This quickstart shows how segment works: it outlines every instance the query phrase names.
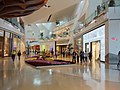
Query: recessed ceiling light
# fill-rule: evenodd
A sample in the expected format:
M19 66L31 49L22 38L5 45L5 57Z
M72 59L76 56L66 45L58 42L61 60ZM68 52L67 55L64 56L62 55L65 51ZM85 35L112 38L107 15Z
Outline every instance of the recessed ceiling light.
M44 5L45 8L48 8L52 6L45 4L47 5Z

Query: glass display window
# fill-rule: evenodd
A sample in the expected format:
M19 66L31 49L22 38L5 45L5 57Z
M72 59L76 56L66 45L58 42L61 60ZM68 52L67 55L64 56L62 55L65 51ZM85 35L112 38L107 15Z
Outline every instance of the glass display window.
M5 43L4 52L4 56L9 56L9 44L10 46L9 42L9 38L6 38L5 36Z
M6 38L10 38L10 33L9 32L5 32L5 36Z
M4 31L2 30L0 30L0 36L4 37L2 36L4 36Z

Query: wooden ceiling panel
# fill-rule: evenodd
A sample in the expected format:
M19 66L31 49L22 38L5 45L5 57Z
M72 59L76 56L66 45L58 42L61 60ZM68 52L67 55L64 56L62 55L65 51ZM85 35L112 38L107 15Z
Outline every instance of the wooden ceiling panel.
M7 18L18 17L28 15L39 9L46 4L48 0L0 0L0 18Z

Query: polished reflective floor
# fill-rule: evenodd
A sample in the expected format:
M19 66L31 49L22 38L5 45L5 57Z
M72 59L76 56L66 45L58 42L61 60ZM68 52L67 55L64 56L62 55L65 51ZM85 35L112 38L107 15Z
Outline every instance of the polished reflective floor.
M120 71L116 69L116 65L110 65L92 61L94 62L82 64L69 65L61 66L42 67L38 67L36 68L24 63L24 57L22 57L21 61L15 60L14 64L11 59L12 58L8 58L0 59L0 90L120 90Z

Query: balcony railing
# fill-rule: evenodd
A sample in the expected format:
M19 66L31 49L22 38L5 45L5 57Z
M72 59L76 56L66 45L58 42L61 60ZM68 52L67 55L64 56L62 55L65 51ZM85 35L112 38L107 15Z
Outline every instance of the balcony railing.
M120 0L114 0L114 3L109 4L111 3L109 2L112 0L110 0L106 2L105 2L100 5L97 6L97 10L96 10L85 20L84 25L85 27L88 26L91 21L92 21L102 13L103 13L103 10L104 12L107 8L108 10L108 7L119 7L120 5Z
M99 4L97 8L84 22L80 22L83 26L78 29L77 27L74 31L73 30L74 34L76 34L81 31L84 27L86 27L95 19L99 16L105 11L109 8L107 7L120 7L120 0L115 0L115 3L113 5L111 4L113 6L110 6L110 0L106 2L105 2L100 5ZM59 36L64 37L62 33L61 33L57 35L57 36L61 35ZM65 37L67 37L66 35ZM70 32L69 31L69 33L70 33ZM57 38L57 37L56 36L56 38Z
M19 29L21 33L25 33L24 26L20 24L17 20L17 18L1 18L8 22L12 24L15 28Z

